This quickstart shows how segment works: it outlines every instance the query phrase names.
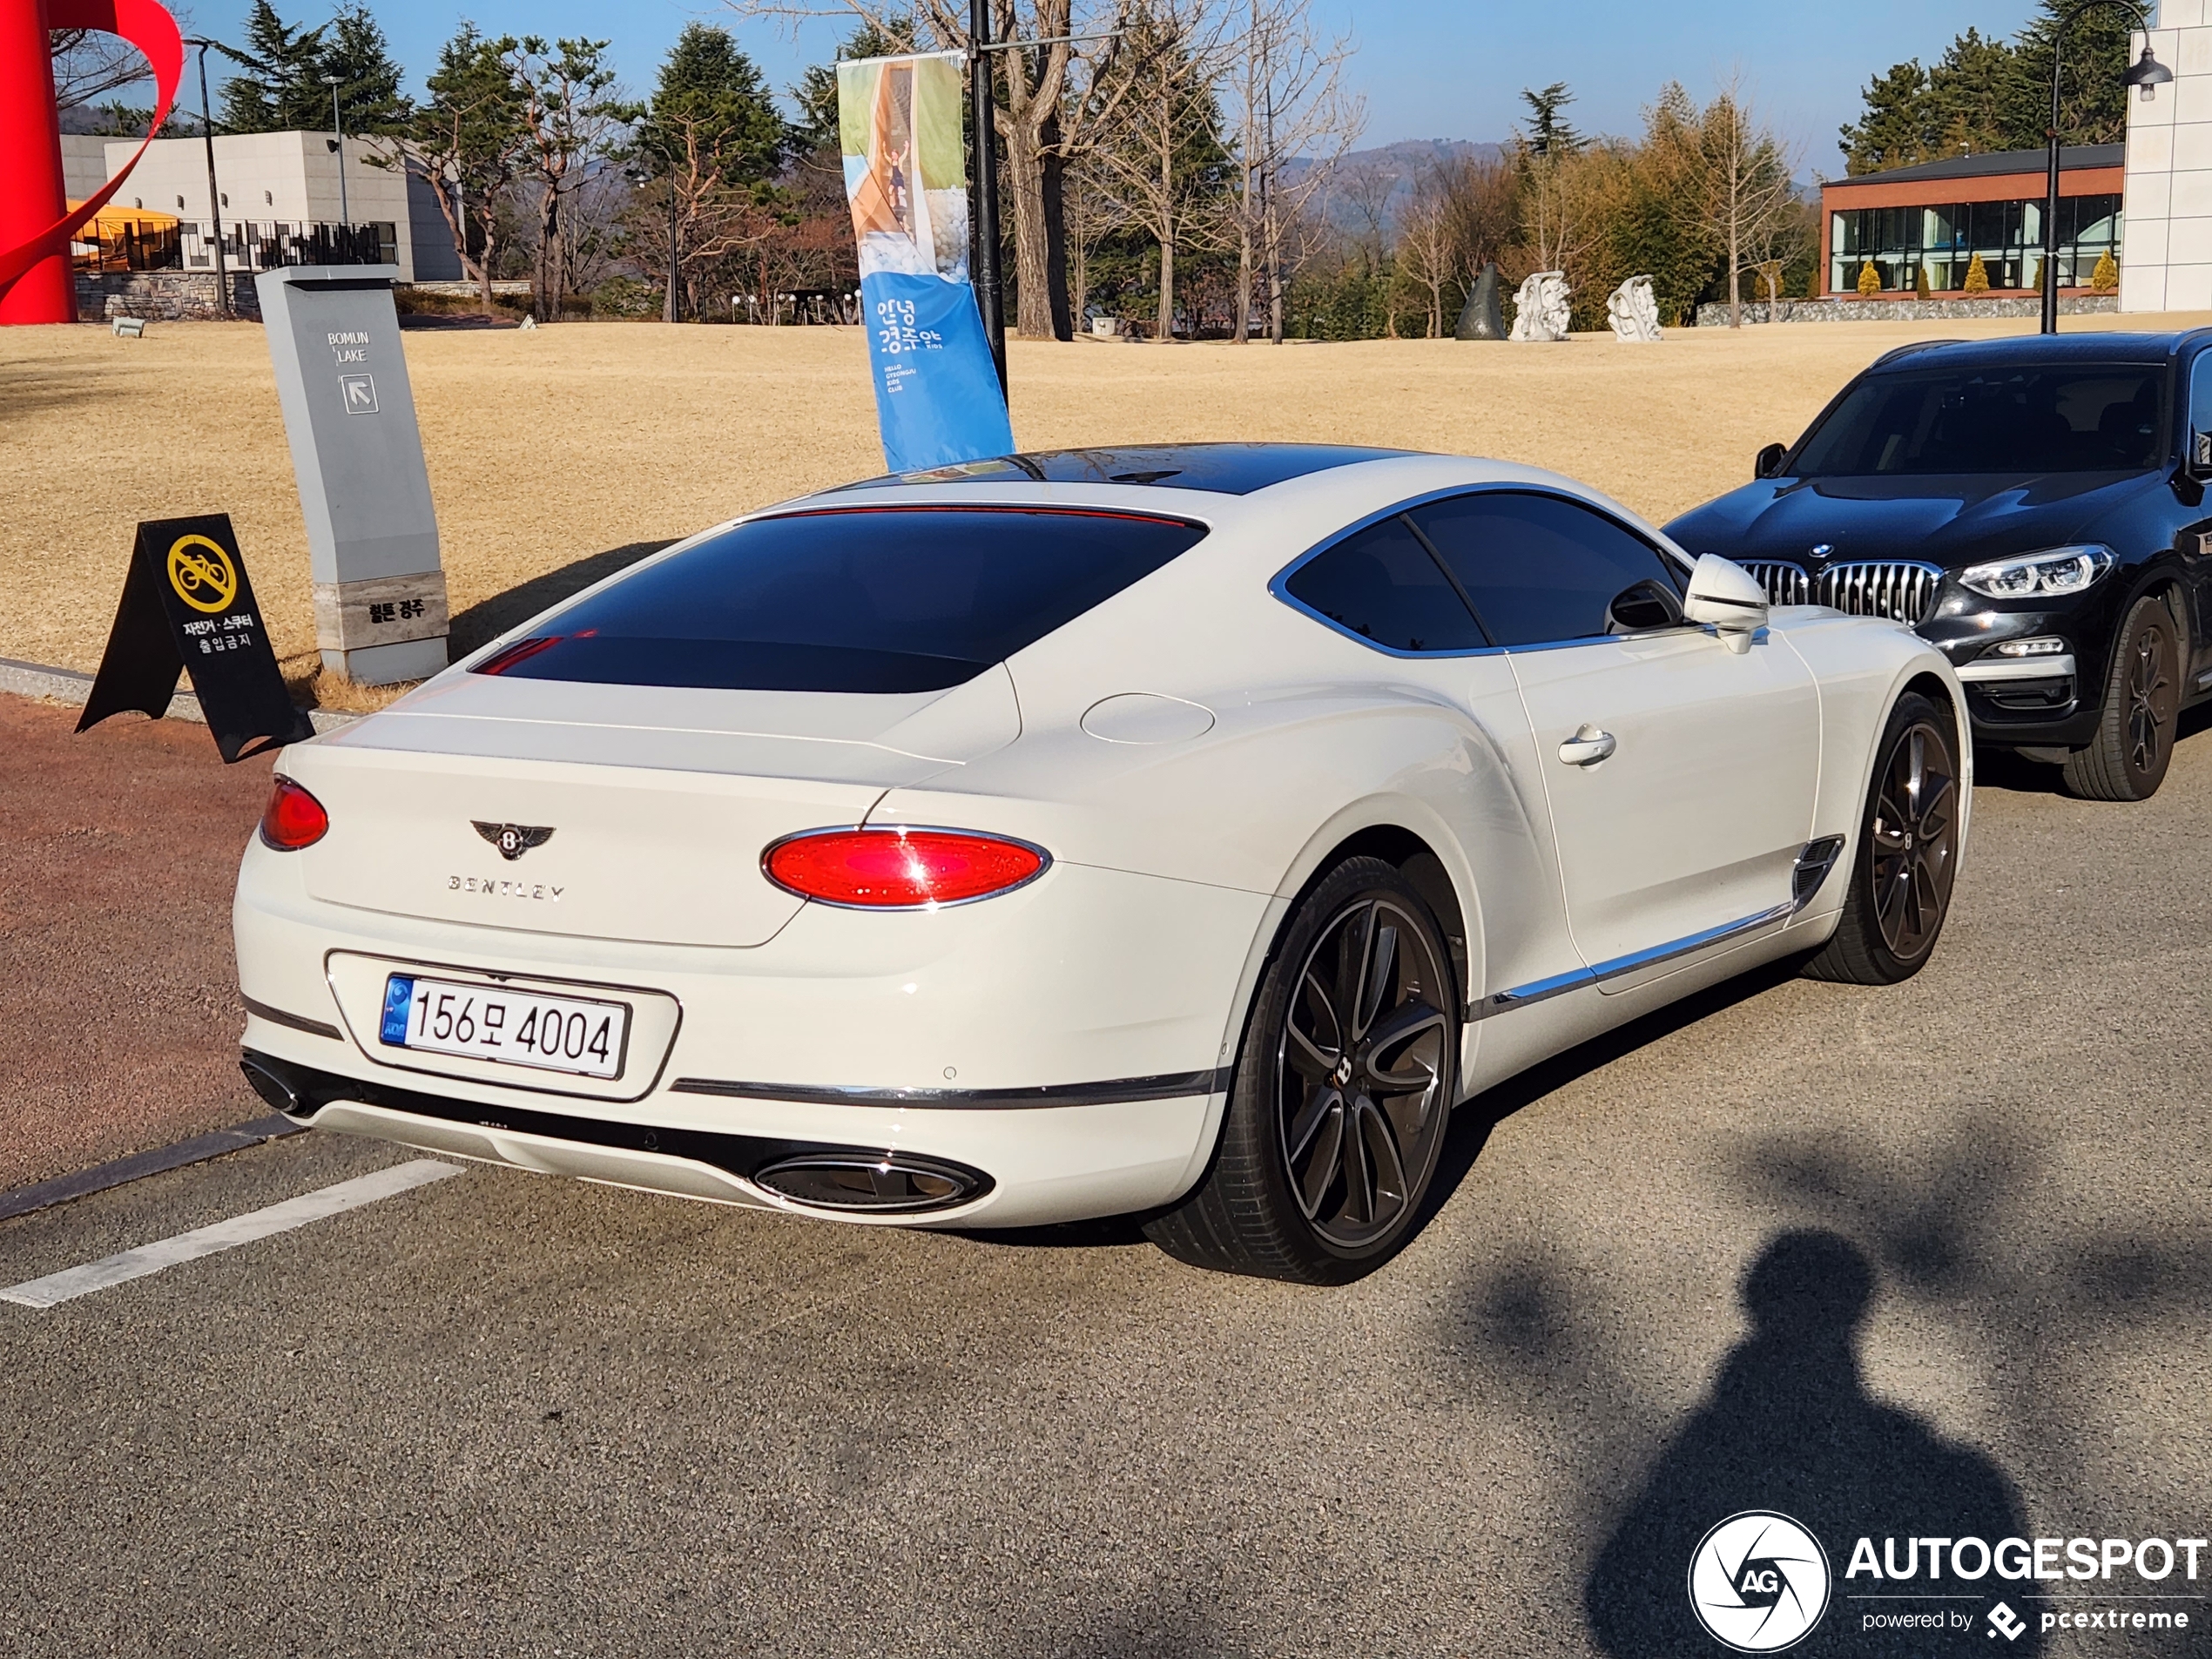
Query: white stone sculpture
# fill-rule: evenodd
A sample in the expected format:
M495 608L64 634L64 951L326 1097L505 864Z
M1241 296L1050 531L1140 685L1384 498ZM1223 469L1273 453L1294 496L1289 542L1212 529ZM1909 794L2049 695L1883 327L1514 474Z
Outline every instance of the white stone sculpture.
M1658 342L1662 338L1660 321L1650 275L1627 278L1607 299L1607 315L1617 341L1633 343Z
M1567 339L1570 313L1569 290L1563 273L1553 271L1533 273L1522 282L1515 299L1516 313L1508 337L1512 341L1559 341Z

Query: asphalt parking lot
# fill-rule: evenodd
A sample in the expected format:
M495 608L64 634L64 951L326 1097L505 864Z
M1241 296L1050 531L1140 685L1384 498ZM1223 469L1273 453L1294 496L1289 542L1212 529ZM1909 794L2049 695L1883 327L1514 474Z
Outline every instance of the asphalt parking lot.
M1678 1615L1689 1545L1723 1515L1757 1506L1797 1514L1841 1561L1856 1533L2205 1536L2212 1521L2212 1201L2206 1079L2212 1072L2212 735L2186 740L2162 794L2135 807L2067 801L2037 768L1986 777L1950 930L1932 968L1903 988L1869 991L1770 976L1723 989L1473 1103L1455 1128L1440 1211L1395 1264L1353 1288L1324 1291L1195 1274L1110 1224L1015 1240L837 1228L475 1168L45 1308L0 1301L0 1482L14 1543L0 1561L0 1651L44 1654L1654 1655L1718 1652ZM34 1280L414 1161L400 1150L307 1133L0 1224L0 1287ZM2183 1598L2192 1629L2164 1638L1966 1634L1901 1651L2212 1653L2212 1604ZM1839 1578L1836 1607L1800 1652L1882 1653Z

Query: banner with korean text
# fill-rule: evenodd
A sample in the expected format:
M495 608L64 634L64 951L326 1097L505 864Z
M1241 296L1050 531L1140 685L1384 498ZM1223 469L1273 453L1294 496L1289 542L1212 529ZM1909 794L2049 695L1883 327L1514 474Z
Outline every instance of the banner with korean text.
M864 320L869 331L872 370L887 464L894 472L922 470L1008 454L1014 448L1008 411L969 280L968 203L961 119L961 54L946 53L840 62L838 66L840 135L844 174L858 245Z

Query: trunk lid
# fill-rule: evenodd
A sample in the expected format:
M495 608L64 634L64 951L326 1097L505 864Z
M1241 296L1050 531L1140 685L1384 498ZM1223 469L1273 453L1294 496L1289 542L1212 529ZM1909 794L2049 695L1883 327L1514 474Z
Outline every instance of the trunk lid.
M803 902L770 884L759 868L764 848L798 830L860 823L887 788L914 784L1005 745L1021 729L1010 678L1001 666L948 691L888 696L744 691L522 681L464 673L431 684L385 711L286 753L280 770L313 792L330 813L329 833L299 855L307 891L318 900L423 919L642 942L751 948L772 937Z

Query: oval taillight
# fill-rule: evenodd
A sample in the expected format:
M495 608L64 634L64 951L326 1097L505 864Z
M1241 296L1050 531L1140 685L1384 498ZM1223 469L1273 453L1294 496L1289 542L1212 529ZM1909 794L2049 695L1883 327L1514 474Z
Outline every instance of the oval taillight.
M326 833L330 824L326 810L311 792L288 778L277 777L260 824L260 836L266 846L279 851L298 850L315 843Z
M1026 843L975 833L947 830L887 827L811 832L775 843L763 853L763 868L770 881L796 895L835 905L884 909L930 907L978 899L1009 891L1040 875L1049 863L1049 854Z

